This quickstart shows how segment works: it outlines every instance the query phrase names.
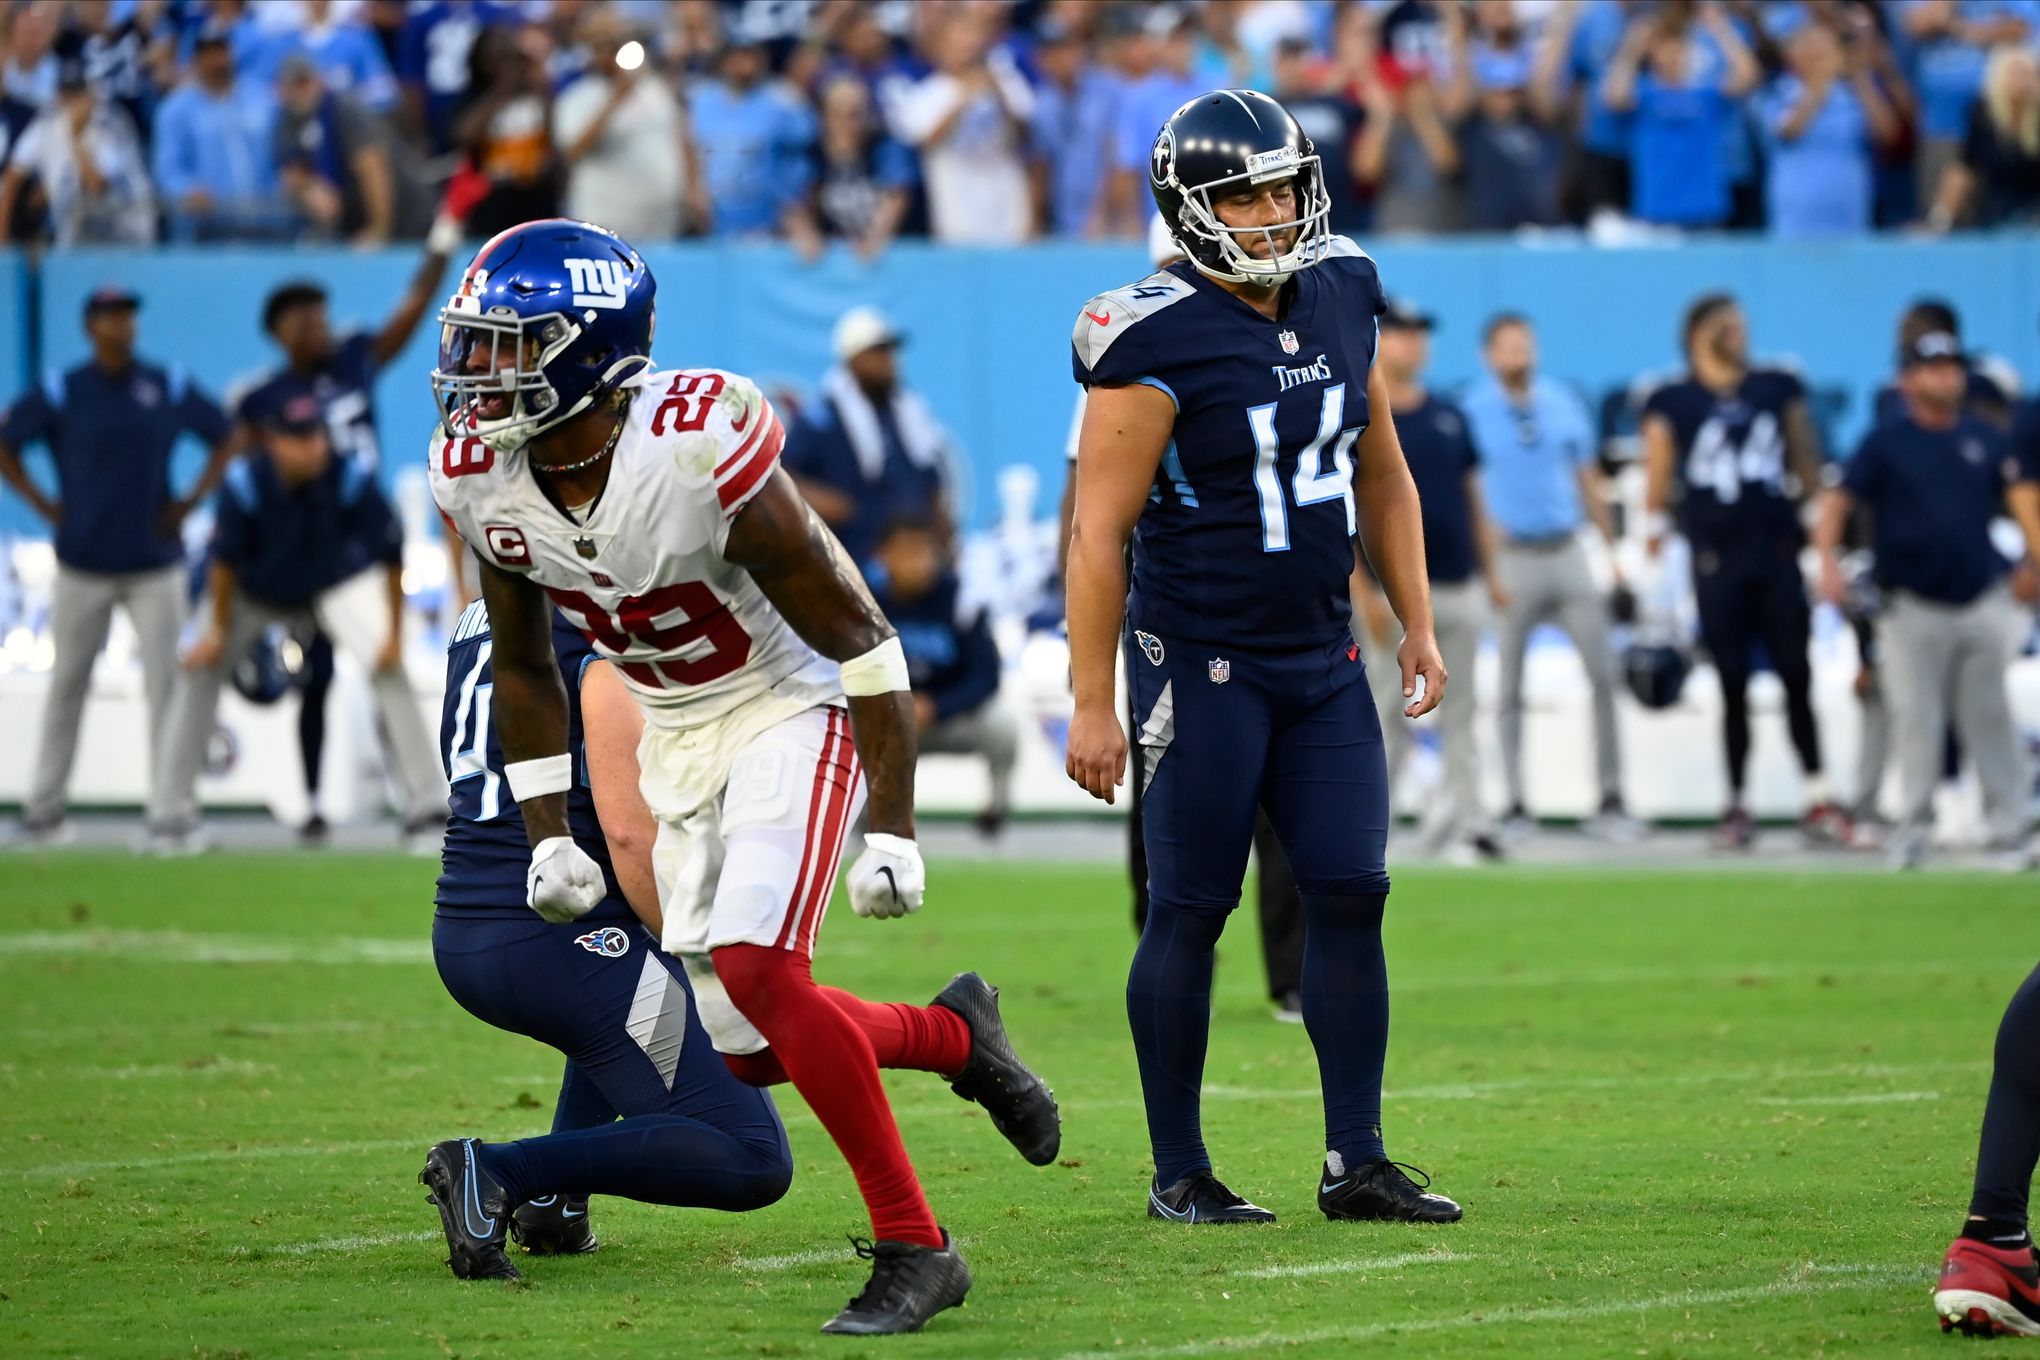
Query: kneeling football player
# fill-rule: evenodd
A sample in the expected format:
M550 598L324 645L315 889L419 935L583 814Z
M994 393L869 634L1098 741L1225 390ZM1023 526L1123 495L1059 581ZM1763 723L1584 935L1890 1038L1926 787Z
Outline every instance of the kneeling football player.
M588 1219L588 1195L599 1192L652 1203L741 1211L764 1207L784 1196L793 1172L786 1134L770 1095L738 1080L708 1043L681 963L662 952L649 856L654 824L636 791L635 747L642 722L620 683L577 631L555 616L554 647L570 704L573 780L568 809L575 840L601 865L607 891L599 905L575 922L549 923L526 906L527 840L491 720L492 644L486 607L477 601L461 617L451 637L440 748L452 790L433 934L435 962L450 993L469 1012L499 1028L530 1036L561 1051L568 1059L551 1134L504 1144L453 1138L434 1147L421 1177L444 1220L453 1272L462 1279L518 1277L505 1248L506 1232L534 1254L588 1253L598 1246Z

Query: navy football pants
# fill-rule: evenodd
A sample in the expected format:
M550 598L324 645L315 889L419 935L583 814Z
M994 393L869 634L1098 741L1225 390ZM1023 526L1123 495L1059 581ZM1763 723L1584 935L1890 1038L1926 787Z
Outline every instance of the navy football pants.
M769 1094L738 1081L712 1047L697 1017L681 965L660 950L640 922L550 924L537 919L477 918L442 909L434 918L434 958L448 991L465 1010L495 1027L528 1036L559 1050L568 1059L553 1130L566 1138L488 1145L492 1165L514 1200L554 1193L603 1193L661 1203L732 1209L756 1208L778 1199L791 1181L791 1163L786 1134Z
M1379 924L1389 883L1384 862L1389 810L1385 749L1363 662L1349 638L1299 652L1239 652L1148 634L1129 634L1127 654L1149 876L1150 913L1128 977L1128 1014L1139 1064L1159 1187L1211 1166L1201 1136L1201 1083L1208 1032L1213 951L1226 917L1239 901L1258 805L1287 853L1302 907L1305 936L1299 988L1325 1091L1326 1148L1351 1166L1381 1159L1380 1090L1389 1016Z

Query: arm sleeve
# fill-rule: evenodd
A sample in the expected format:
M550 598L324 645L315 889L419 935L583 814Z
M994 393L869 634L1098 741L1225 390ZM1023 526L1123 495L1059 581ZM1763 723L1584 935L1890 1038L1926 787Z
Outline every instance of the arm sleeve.
M890 189L910 189L918 178L913 153L894 138L886 137L879 142L874 159L874 177L881 186Z
M222 563L235 568L244 568L252 555L254 522L252 513L242 505L235 493L235 478L231 476L216 494L213 545L215 554Z
M165 200L174 203L193 187L193 176L185 162L187 103L173 97L160 108L156 117L151 167L154 180Z
M348 497L347 516L348 538L361 546L368 559L386 566L402 566L403 535L401 525L371 471L363 464L354 461L348 469L343 484Z
M931 688L929 696L934 703L938 720L946 720L972 711L988 701L997 691L1000 677L1001 663L986 611L980 608L968 622L959 625L957 631L957 661L940 683Z
M1877 432L1873 431L1860 442L1855 452L1842 469L1840 485L1861 501L1873 499L1880 477L1880 453L1882 442Z
M354 69L356 80L350 94L363 105L379 112L388 110L395 102L396 82L388 61L380 45L365 28L352 29L354 50L350 64Z
M55 425L55 411L44 389L38 386L29 389L0 419L0 442L19 450L35 442L48 439Z
M2040 399L2033 399L2022 405L2010 431L2011 456L2017 461L2019 472L2017 480L2040 480Z
M177 379L183 388L178 410L183 428L209 445L216 445L226 438L230 428L226 414L210 396L179 375Z

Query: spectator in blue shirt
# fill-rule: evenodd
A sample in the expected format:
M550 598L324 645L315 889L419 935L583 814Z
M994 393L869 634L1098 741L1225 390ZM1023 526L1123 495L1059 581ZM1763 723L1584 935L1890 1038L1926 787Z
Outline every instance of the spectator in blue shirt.
M280 195L272 144L275 104L265 85L236 75L226 33L216 28L201 32L195 45L191 78L166 98L156 114L153 173L169 214L171 238L178 241L274 239L287 234L291 217Z
M1889 850L1892 868L1913 868L1924 858L1934 790L1939 781L1945 733L1951 722L1977 767L1993 849L2015 857L2022 868L2035 865L2028 839L2030 780L2004 688L2018 613L2004 582L2008 564L1992 540L1992 521L2007 507L2020 526L2028 555L2040 560L2040 470L2022 461L2000 430L1964 412L1967 367L1959 339L1947 331L1917 335L1902 353L1900 383L1907 411L1868 434L1822 502L1814 540L1821 557L1820 593L1838 606L1847 592L1837 554L1843 530L1857 504L1871 511L1876 575L1887 599L1878 621L1881 665L1886 674L1901 775L1901 811Z
M104 645L115 605L125 610L138 642L151 739L160 740L177 672L176 642L184 617L185 585L178 531L190 508L216 485L231 452L227 421L217 405L175 368L166 369L135 358L137 297L123 288L103 288L87 299L84 322L93 359L30 390L0 420L0 477L55 529L56 577L49 612L55 660L48 678L38 754L24 810L24 830L33 840L54 841L62 836L69 779L94 662ZM210 460L186 496L174 492L170 467L179 438L188 433L210 446ZM38 442L46 445L55 468L58 496L53 501L24 473L19 450Z
M1920 104L1917 164L1919 202L1933 204L1943 175L1958 156L1970 126L1972 108L1983 87L1986 59L1991 49L2002 44L2025 44L2032 38L2040 7L2031 0L1904 0L1898 15L1900 27L1913 46L1911 69Z
M1633 6L1626 0L1576 0L1552 7L1532 88L1532 107L1545 126L1578 129L1577 212L1584 217L1602 208L1627 213L1631 204L1629 115L1610 108L1603 93L1602 80L1622 43ZM1569 106L1576 99L1576 114Z
M1469 388L1460 404L1485 476L1488 512L1503 535L1497 576L1508 585L1500 637L1501 683L1499 726L1511 823L1528 827L1522 761L1524 661L1531 632L1548 619L1556 620L1577 647L1592 689L1600 804L1592 829L1613 839L1631 839L1638 829L1624 809L1615 708L1616 667L1608 633L1608 609L1578 534L1588 518L1613 548L1613 519L1602 489L1593 432L1584 406L1570 390L1536 373L1536 340L1527 318L1506 312L1492 319L1485 330L1484 357L1491 375Z
M1650 14L1633 20L1603 81L1603 96L1611 110L1633 113L1631 146L1632 214L1647 222L1684 227L1717 227L1726 223L1732 210L1730 149L1741 99L1756 87L1761 71L1749 48L1718 7L1702 9L1705 36L1675 14Z
M930 519L909 517L894 521L878 542L869 574L874 596L900 638L912 686L921 754L975 755L986 760L990 796L976 823L985 834L994 834L1009 815L1019 727L1014 711L998 699L1002 663L985 607L966 596L939 527Z
M469 55L477 37L486 27L520 23L520 11L513 5L484 0L437 0L409 14L399 37L397 70L408 123L423 134L428 150L437 155L455 146L454 121L468 97L473 79Z
M397 102L397 82L380 44L366 25L351 19L336 20L331 16L332 0L304 0L303 24L276 34L263 44L247 74L265 82L274 82L286 61L298 55L310 62L327 89L348 96L362 106L379 113L390 111Z
M1043 78L1037 89L1032 124L1032 151L1048 217L1047 230L1056 236L1094 238L1105 234L1109 159L1122 87L1116 75L1089 59L1081 33L1068 24L1056 23L1044 30L1034 56Z
M197 782L214 725L223 679L269 626L279 623L302 628L316 620L369 674L391 761L407 793L406 834L433 830L445 815L445 783L403 663L402 531L369 466L335 454L327 434L325 410L316 396L305 392L270 411L259 432L263 451L233 465L217 500L206 626L185 656L186 677L173 702L165 746L158 751L149 814L152 848L166 854L199 849Z
M1149 13L1140 30L1123 39L1122 56L1127 72L1119 103L1111 160L1114 224L1119 235L1137 236L1145 226L1150 205L1145 186L1152 147L1162 126L1177 108L1207 90L1193 69L1194 46L1187 16L1171 7L1157 7Z
M719 79L696 84L688 94L689 110L707 184L715 234L736 236L772 234L780 229L786 214L808 189L808 150L815 136L811 117L785 93L768 82L764 48L740 41L724 51Z
M1767 216L1771 234L1787 239L1860 234L1870 230L1873 193L1873 147L1891 143L1900 133L1899 121L1877 85L1862 52L1847 49L1832 28L1817 22L1800 25L1787 44L1790 73L1780 78L1764 102L1762 118L1768 151Z

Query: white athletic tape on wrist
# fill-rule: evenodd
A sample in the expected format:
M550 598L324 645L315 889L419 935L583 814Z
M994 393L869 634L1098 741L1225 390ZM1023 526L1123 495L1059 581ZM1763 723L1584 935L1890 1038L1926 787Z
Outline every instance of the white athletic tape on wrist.
M562 754L508 763L503 768L514 799L520 803L533 798L569 791L572 779L572 763L570 754Z
M911 689L905 655L899 638L895 635L862 655L840 663L842 687L846 695L854 697L872 696Z

